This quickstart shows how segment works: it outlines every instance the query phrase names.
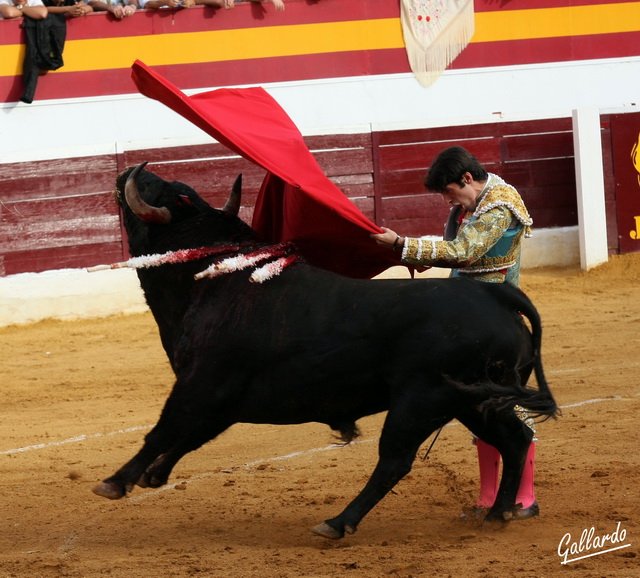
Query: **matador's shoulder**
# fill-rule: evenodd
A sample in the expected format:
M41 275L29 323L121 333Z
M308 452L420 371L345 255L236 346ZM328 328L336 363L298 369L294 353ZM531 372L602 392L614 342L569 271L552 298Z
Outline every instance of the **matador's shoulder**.
M500 179L482 198L474 214L476 218L493 209L500 206L506 207L525 228L525 236L530 236L533 221L518 191L513 187Z

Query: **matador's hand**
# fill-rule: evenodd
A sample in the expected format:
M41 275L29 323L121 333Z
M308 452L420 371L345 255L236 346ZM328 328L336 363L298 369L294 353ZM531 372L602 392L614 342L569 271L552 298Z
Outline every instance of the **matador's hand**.
M384 247L391 249L398 250L402 250L404 243L404 238L399 236L392 230L385 227L381 227L384 233L373 234L369 235L376 241L376 243Z

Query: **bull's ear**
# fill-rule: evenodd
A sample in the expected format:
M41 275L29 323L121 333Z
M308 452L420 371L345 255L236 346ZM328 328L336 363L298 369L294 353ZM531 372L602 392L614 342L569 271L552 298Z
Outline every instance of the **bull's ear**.
M241 203L242 185L242 174L239 174L234 183L231 192L225 205L222 210L223 211L234 216L237 216L240 208Z

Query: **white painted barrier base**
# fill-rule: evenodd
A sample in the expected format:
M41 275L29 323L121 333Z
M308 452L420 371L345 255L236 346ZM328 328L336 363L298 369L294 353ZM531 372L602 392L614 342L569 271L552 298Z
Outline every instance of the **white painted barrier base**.
M0 278L0 326L31 323L47 319L59 319L64 320L110 316L115 314L144 312L148 309L135 271L130 269L110 270L90 273L83 269L64 269L35 273L26 273Z
M84 269L65 269L38 273L27 273L0 278L0 327L4 326L37 322L46 319L57 319L64 320L103 317L117 314L138 313L148 310L135 270L119 269L89 273ZM534 230L534 236L523 243L522 265L524 269L546 266L572 266L580 264L579 233L577 227ZM380 278L409 277L405 267L394 267L384 272ZM444 277L449 275L449 270L433 268L419 277Z

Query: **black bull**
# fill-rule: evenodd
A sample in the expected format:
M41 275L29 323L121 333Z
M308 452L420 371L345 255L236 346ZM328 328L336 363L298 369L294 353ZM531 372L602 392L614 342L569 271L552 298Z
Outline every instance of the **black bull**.
M280 275L262 284L250 283L246 270L196 281L193 276L211 263L211 258L138 270L139 278L177 380L156 426L147 434L142 449L118 471L95 488L94 493L112 499L124 497L134 486L157 487L167 482L172 469L181 458L238 422L278 424L325 423L348 441L357 436L357 419L387 410L379 442L379 460L368 483L343 512L313 529L315 533L334 539L355 531L362 518L409 472L420 445L436 430L455 418L502 453L504 469L496 501L486 517L490 520L510 520L532 431L512 412L516 403L540 417L554 416L558 410L545 380L540 359L541 323L535 307L521 291L506 284L492 284L463 279L394 280L355 280L315 268L301 261L288 266ZM139 166L118 176L117 192L133 256L207 246L227 246L235 243L260 245L253 230L236 217L240 197L233 194L223 211L211 208L192 189L181 183L168 183ZM525 386L532 371L536 374L538 389ZM530 331L521 316L529 319Z

